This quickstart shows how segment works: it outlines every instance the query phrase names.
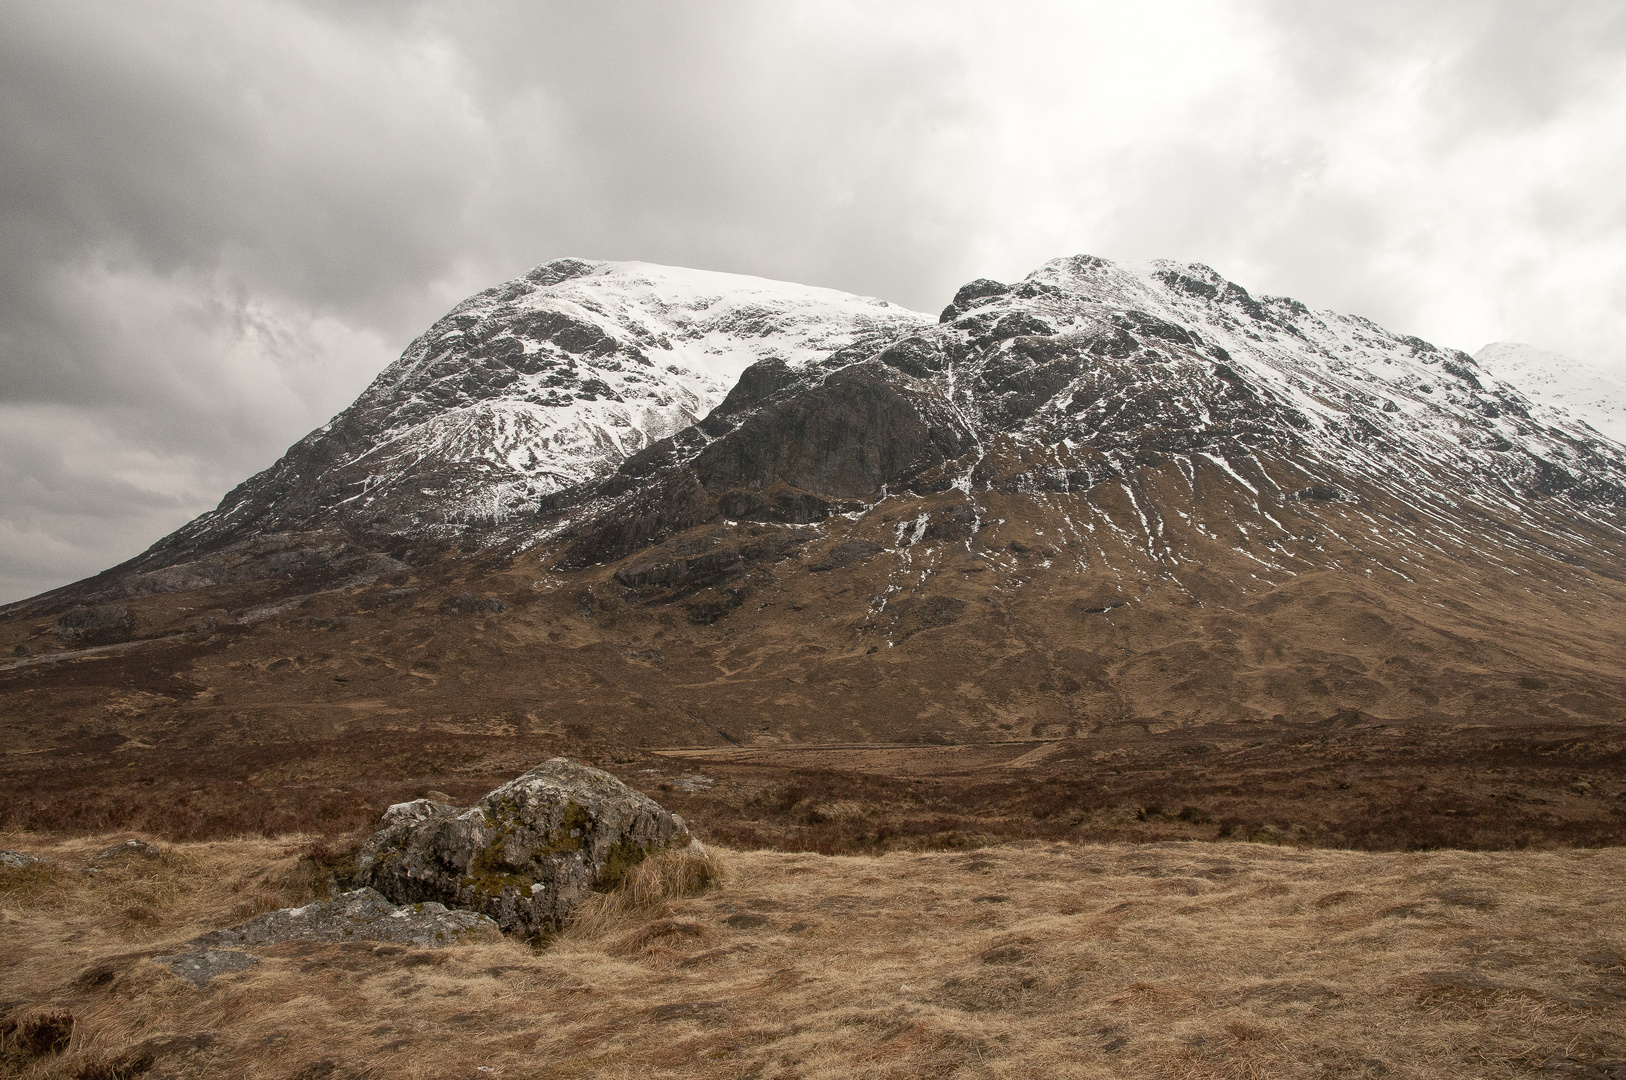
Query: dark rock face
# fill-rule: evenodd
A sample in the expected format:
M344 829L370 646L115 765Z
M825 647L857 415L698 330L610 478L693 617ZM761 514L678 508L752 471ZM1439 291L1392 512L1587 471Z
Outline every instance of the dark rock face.
M66 644L89 646L118 643L130 640L134 631L134 624L128 609L118 605L103 605L71 611L57 620L56 635Z
M557 757L491 792L475 806L465 809L421 799L389 808L382 829L368 840L359 859L357 880L402 904L436 901L485 913L507 931L539 936L561 929L573 908L598 888L610 887L647 855L663 849L689 847L693 842L682 820L607 773Z
M831 374L822 384L787 400L766 405L697 455L692 467L708 491L731 488L760 489L777 481L817 495L836 498L869 496L884 483L895 482L960 453L964 442L945 417L935 426L912 397L892 384L885 369L870 365L856 365Z

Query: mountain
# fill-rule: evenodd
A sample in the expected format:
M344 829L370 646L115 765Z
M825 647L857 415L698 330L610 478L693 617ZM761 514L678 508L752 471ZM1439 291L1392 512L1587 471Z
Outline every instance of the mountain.
M780 282L639 263L596 263L566 258L463 301L419 338L342 414L298 443L277 464L229 493L221 505L160 546L166 552L216 546L221 540L342 523L399 531L450 523L497 522L547 496L605 478L637 451L693 425L719 403L748 367L768 360L797 370L837 350L916 328L925 318L882 301Z
M126 565L0 612L0 705L10 711L10 783L45 784L58 760L84 761L75 783L125 785L121 753L167 763L153 777L245 776L392 791L403 776L492 773L544 752L628 753L630 747L949 746L1026 739L1055 740L1025 762L1110 786L1137 754L1156 761L1158 790L1225 774L1192 755L1248 753L1246 774L1308 815L1329 771L1370 757L1384 806L1413 796L1385 788L1408 753L1472 777L1508 768L1612 769L1626 683L1626 447L1491 373L1470 355L1285 298L1254 295L1200 264L1125 266L1082 255L1048 262L1018 283L973 280L936 317L826 290L639 264L561 260L471 298L430 329L347 410L203 516Z
M1563 411L1618 442L1626 442L1626 380L1558 353L1519 343L1495 342L1482 347L1475 355L1476 363L1497 378L1514 386L1530 399Z
M1277 517L1288 504L1357 503L1386 523L1385 536L1414 535L1423 516L1480 544L1589 549L1598 525L1612 538L1626 490L1621 447L1486 373L1471 356L1288 299L1253 296L1206 267L1160 262L1137 270L1082 256L1049 263L1013 287L982 279L964 287L937 321L880 301L794 285L634 263L555 262L466 300L411 345L351 407L130 566L126 588L158 591L291 569L284 552L252 557L269 536L340 530L369 547L396 550L426 540L533 546L564 542L563 569L614 560L709 520L747 520L804 525L899 498L959 490L960 533L983 529L983 492L1025 493L1036 510L1056 495L1085 496L1058 534L1079 572L1108 558L1093 534L1097 524L1169 570L1219 537L1191 513L1216 499L1241 550L1280 576L1317 562L1318 530L1289 530ZM885 546L904 551L906 529Z

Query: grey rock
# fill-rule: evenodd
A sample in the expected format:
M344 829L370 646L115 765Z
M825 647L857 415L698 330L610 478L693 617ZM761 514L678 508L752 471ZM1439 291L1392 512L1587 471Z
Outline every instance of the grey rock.
M694 845L683 820L609 774L565 758L554 758L486 795L478 804L465 809L425 799L394 805L385 813L382 829L367 841L358 860L357 883L373 886L397 902L435 901L484 912L506 930L534 936L560 930L574 907L598 888L608 887L652 851Z
M201 949L193 952L154 957L155 962L166 965L175 974L201 988L217 976L243 970L259 963L257 958L239 951L208 949Z
M241 925L203 935L187 943L189 949L201 951L268 946L291 940L323 942L357 940L386 941L434 948L483 937L496 937L498 930L493 920L470 911L454 911L434 902L396 906L370 887L341 894L334 899L270 912Z
M49 865L51 860L41 858L18 852L7 850L0 850L0 866L11 868L22 868L34 865Z
M93 863L102 864L131 858L156 859L162 857L159 849L143 841L131 839L105 848L94 857Z

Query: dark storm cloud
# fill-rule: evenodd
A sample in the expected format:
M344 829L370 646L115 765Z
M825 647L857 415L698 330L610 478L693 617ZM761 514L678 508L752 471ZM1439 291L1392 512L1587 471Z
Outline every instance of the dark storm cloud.
M1622 11L1617 4L1170 4L542 3L53 2L8 4L0 22L0 600L22 596L123 559L197 512L349 401L416 333L466 293L564 254L676 263L829 285L934 311L961 281L986 273L1013 278L1062 253L1203 259L1251 286L1350 309L1466 347L1509 335L1599 355L1618 337L1626 211L1616 191L1626 156Z

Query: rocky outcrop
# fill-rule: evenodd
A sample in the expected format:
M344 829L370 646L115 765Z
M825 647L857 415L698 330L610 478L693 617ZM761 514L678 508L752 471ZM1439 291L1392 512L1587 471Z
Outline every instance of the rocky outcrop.
M152 845L140 840L132 838L109 846L98 852L92 861L93 865L99 866L133 859L154 860L163 858L162 852Z
M76 609L59 618L56 625L56 634L64 644L89 646L118 643L130 640L134 632L134 625L130 612L124 607L116 605L102 605Z
M477 805L464 809L424 798L390 807L383 819L384 827L367 841L358 860L357 881L400 903L437 902L471 909L492 917L505 931L541 936L561 929L573 908L597 889L610 888L649 853L694 844L682 819L605 772L565 758L554 758L488 794Z
M291 941L322 943L331 942L374 941L432 948L499 936L497 925L490 918L471 911L453 910L434 902L397 906L372 888L360 888L328 900L270 912L237 926L207 933L187 942L182 953L154 956L153 961L169 968L174 974L201 989L218 976L245 970L261 962L243 949L276 945Z

